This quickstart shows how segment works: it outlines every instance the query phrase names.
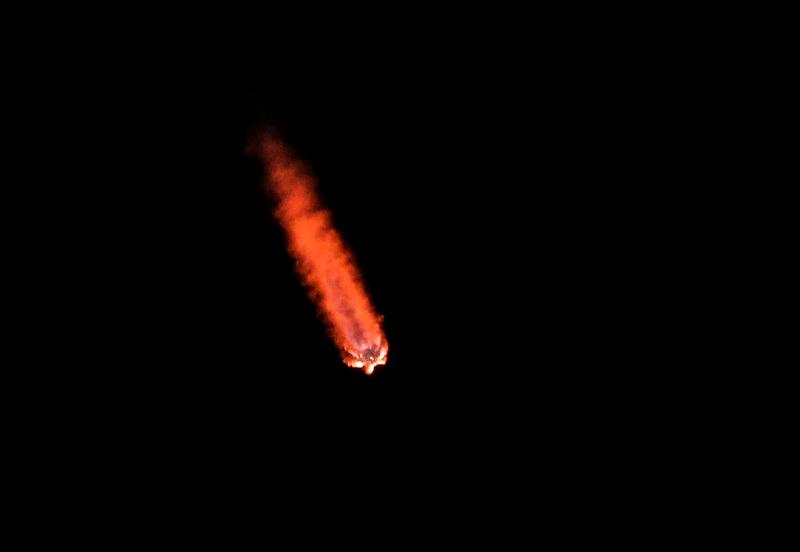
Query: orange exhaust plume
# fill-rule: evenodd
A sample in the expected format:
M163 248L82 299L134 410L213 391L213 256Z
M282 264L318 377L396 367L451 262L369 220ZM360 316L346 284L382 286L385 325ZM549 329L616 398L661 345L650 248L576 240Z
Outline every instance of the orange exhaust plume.
M257 152L265 165L265 185L276 200L275 217L286 232L289 250L296 262L297 270L340 352L345 363L350 367L363 369L366 374L372 374L376 366L383 365L387 362L388 344L381 327L382 317L375 312L351 253L333 225L330 212L322 206L316 191L316 182L305 164L294 156L287 146L272 133L264 133L257 141Z

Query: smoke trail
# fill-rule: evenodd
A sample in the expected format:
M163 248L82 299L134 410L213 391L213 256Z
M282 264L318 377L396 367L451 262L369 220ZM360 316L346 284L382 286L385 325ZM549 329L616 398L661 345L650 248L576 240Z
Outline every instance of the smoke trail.
M376 366L386 364L388 345L381 327L381 317L377 315L366 291L352 255L332 224L330 212L321 205L316 190L316 183L304 163L296 159L286 145L272 133L264 133L257 139L257 151L266 169L265 185L276 199L275 217L286 232L289 251L295 259L297 270L339 350L345 363L349 366L362 369L370 375Z

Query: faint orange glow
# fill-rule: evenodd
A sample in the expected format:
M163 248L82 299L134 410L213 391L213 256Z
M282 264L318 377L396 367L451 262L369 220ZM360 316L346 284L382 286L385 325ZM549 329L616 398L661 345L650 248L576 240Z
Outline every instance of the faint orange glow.
M316 191L316 183L306 165L295 157L285 144L272 133L265 133L258 138L257 151L265 166L266 187L276 198L275 216L286 232L289 251L295 259L297 270L328 327L332 338L340 350L344 363L351 367L361 369L367 374L372 374L376 366L385 365L387 360L388 344L381 326L381 317L376 314L352 255L333 225L330 212L322 206Z

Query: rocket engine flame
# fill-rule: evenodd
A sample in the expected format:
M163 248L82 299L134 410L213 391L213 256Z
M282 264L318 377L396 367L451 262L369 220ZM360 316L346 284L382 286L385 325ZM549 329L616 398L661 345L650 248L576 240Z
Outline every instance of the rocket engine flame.
M316 182L305 163L297 159L286 145L271 132L260 135L255 145L257 152L265 166L265 186L276 200L274 215L286 233L289 251L296 261L296 268L339 350L346 365L363 370L367 374L372 374L376 366L385 365L387 360L388 344L381 327L382 317L376 314L352 255L333 225L330 212L322 206L316 191Z

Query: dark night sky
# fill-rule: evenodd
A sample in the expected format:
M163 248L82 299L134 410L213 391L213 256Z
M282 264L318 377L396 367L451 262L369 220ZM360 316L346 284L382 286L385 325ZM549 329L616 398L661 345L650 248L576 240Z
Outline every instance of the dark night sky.
M4 454L9 482L22 488L21 498L9 497L12 513L34 518L26 539L50 534L62 542L78 531L128 540L153 525L178 532L180 542L219 531L225 551L252 526L258 543L309 538L367 540L375 550L427 533L412 548L463 539L488 550L508 548L503 541L544 543L549 529L561 543L581 537L597 542L661 541L682 526L711 528L714 539L746 528L713 502L726 502L741 515L778 501L746 500L745 488L784 489L766 480L775 470L766 432L756 417L787 363L767 358L790 340L791 325L747 311L748 303L787 307L767 263L778 237L791 236L792 215L770 217L778 194L752 209L756 189L787 180L751 151L751 140L783 153L790 142L747 126L748 117L787 126L789 110L777 111L768 72L788 79L786 66L770 67L786 44L759 53L753 25L727 21L735 9L695 12L563 5L563 14L470 7L303 5L299 15L282 14L274 2L224 17L221 5L153 11L39 8L30 30L12 17L3 66L5 165L21 165L4 179L6 334ZM274 126L317 176L320 194L359 264L390 343L388 364L371 377L345 366L302 286L262 185L261 164L244 154L250 134L264 124ZM759 456L771 464L759 471L747 455ZM773 334L765 347L751 326ZM773 256L788 264L791 244ZM36 514L49 510L66 528Z
M45 379L64 412L81 411L89 440L100 434L123 449L131 439L185 457L202 450L206 458L249 472L263 463L301 464L313 474L329 469L317 459L335 459L346 466L386 462L373 481L400 485L406 468L389 468L387 458L435 471L456 463L493 468L495 476L532 474L541 464L569 472L588 456L624 472L646 447L675 429L692 395L692 370L703 358L688 352L701 337L712 305L696 301L696 292L714 286L701 275L714 249L700 229L709 198L698 191L695 164L706 128L694 115L707 103L696 80L671 79L665 52L620 42L524 40L526 35L510 33L508 45L451 47L449 41L404 42L391 39L371 57L348 55L348 48L317 49L289 60L271 43L191 55L161 55L151 64L119 56L111 69L90 72L92 85L68 89L40 104L43 119L59 128L82 128L85 134L57 136L73 151L45 178L55 182L66 164L76 175L93 174L98 186L79 200L84 217L54 205L42 218L66 217L76 230L47 234L60 279L43 287L58 307L48 323L58 330L51 349L81 360L74 371L48 371ZM318 177L321 194L360 265L390 342L389 362L371 378L344 366L301 286L263 190L259 163L243 154L250 131L264 123L273 124ZM75 202L71 188L59 193Z
M540 68L535 79L526 71L496 65L453 67L444 72L435 64L401 71L270 72L236 79L205 94L192 110L180 107L174 135L165 138L163 178L153 183L155 198L163 198L163 218L146 237L164 266L147 263L148 285L142 292L156 316L145 343L169 350L169 365L159 377L190 405L250 431L270 414L276 423L326 425L349 430L362 423L376 433L399 432L431 438L438 430L466 440L494 439L507 432L523 442L529 430L627 436L659 392L659 378L669 361L662 327L654 326L654 311L666 307L675 292L666 246L671 188L662 127L672 115L648 87L654 85L625 67L591 70L578 77L558 66ZM391 343L390 364L371 379L344 367L296 276L261 185L260 166L242 154L249 131L263 121L277 126L318 177L322 196L359 262ZM169 179L168 194L157 188Z

